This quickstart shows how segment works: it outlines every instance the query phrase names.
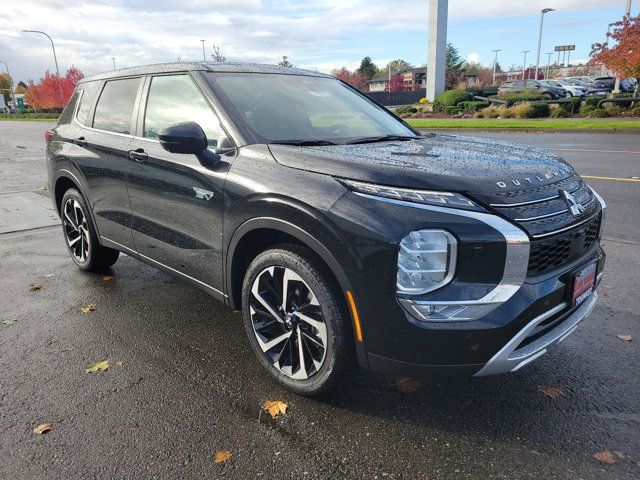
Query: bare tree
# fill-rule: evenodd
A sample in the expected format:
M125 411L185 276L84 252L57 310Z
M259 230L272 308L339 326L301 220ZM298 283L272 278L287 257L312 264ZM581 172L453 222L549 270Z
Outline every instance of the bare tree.
M226 56L224 56L221 52L220 47L213 45L213 52L214 52L211 56L214 62L219 63L225 62L226 60Z
M288 61L288 57L287 56L283 56L283 60L277 64L280 66L287 67L293 67L293 65Z

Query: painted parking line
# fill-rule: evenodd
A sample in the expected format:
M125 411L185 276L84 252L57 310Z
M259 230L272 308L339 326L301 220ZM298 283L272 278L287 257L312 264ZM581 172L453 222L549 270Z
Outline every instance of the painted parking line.
M550 146L551 150L557 151L578 152L601 153L629 154L640 154L640 151L625 151L611 150L589 149L585 149L563 148L557 148L551 147Z
M629 178L611 177L597 176L593 176L581 175L581 177L585 179L606 180L614 181L629 182L640 182L640 178Z

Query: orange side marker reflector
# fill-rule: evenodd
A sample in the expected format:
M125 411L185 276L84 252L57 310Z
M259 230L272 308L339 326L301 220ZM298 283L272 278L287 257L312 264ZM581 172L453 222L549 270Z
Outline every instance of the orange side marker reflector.
M359 316L357 310L353 296L351 291L345 291L348 301L349 306L353 320L356 338L359 343L363 341L362 337L362 333Z

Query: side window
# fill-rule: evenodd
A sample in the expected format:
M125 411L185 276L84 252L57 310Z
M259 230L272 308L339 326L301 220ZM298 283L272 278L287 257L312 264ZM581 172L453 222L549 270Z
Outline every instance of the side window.
M117 133L129 134L134 104L140 80L139 78L132 78L128 79L116 80L106 82L97 104L93 123L93 127L99 129Z
M152 78L147 101L144 123L144 137L151 138L157 138L159 130L176 123L191 121L198 123L202 128L207 136L209 147L216 147L221 134L219 122L215 114L211 109L194 83L188 75L174 75L170 76L158 76Z
M58 120L58 125L62 125L69 124L73 118L73 114L79 94L79 91L75 91L65 107Z
M90 124L88 116L98 91L101 82L97 81L82 83L80 90L82 94L76 115L76 120L80 123L86 126L90 126Z

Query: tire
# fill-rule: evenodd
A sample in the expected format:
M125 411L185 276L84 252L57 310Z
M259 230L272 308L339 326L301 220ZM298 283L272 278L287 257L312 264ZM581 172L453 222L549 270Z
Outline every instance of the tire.
M60 216L62 221L62 227L65 243L72 259L80 269L88 271L98 271L111 266L118 260L119 251L100 245L96 231L85 200L78 190L72 188L66 191L62 199Z
M317 256L305 248L293 245L283 245L261 253L251 262L244 279L242 293L243 319L250 342L264 368L285 387L296 393L307 396L314 396L328 391L340 377L350 362L353 354L351 324L343 296L331 278L329 270ZM286 310L281 309L285 291L287 299Z

